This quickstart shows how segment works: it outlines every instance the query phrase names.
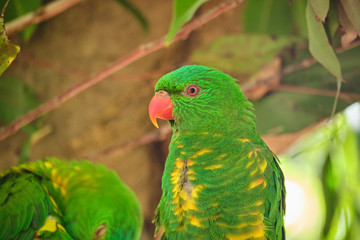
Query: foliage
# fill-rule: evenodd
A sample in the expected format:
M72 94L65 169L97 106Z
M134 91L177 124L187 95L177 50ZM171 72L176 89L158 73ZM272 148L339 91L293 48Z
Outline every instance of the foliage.
M5 7L4 7L1 12L0 19L0 75L5 71L15 58L16 57L18 53L20 48L16 45L10 42L6 34L4 27L4 15Z
M19 0L10 0L7 7L5 17L5 22L7 22L25 14L34 11L39 8L40 8L42 4L42 0L33 0L29 1ZM25 41L29 40L36 29L38 25L31 25L23 30L22 32L21 30L21 35Z
M203 3L207 1L208 0L174 0L173 3L174 3L173 12L173 16L170 28L168 34L166 42L169 44L181 27L190 20L193 16L195 12Z
M146 18L138 8L133 4L130 1L126 0L116 0L116 1L132 14L136 19L145 31L147 32L149 27L148 24L148 22Z
M39 105L39 102L37 101L35 93L21 81L14 79L10 78L2 77L0 83L0 123L8 124L20 117L25 113ZM33 134L36 129L37 128L31 125L24 126L23 130L29 135Z
M304 204L310 208L317 208L316 212L304 211L298 220L288 226L288 239L357 239L360 227L360 192L358 186L359 181L360 143L360 127L359 123L360 111L360 103L355 103L343 113L337 115L332 121L321 127L298 142L286 153L279 158L283 161L285 177L288 181L292 181L303 188L305 195ZM292 214L293 209L289 208L287 214ZM294 200L298 205L303 203L298 200ZM310 184L303 183L310 180ZM315 199L321 199L317 203ZM313 223L308 226L307 222ZM307 174L311 171L311 175ZM290 202L289 206L293 206Z
M297 3L292 6L286 1L266 0L258 0L256 1L248 1L244 14L244 26L246 32L263 33L273 35L279 35L284 34L288 35L292 33L302 36L305 35L301 31L304 27L300 25L305 21L301 21L306 17L310 53L329 71L338 78L341 78L341 69L338 61L333 49L329 44L328 36L326 35L325 28L329 28L336 22L335 26L339 26L344 23L336 19L337 13L345 9L342 13L344 18L348 19L348 25L352 24L359 35L360 33L360 18L358 13L360 10L360 2L356 0L345 0L336 5L334 4L330 5L330 0L308 0L306 7L306 14L304 11L304 3ZM193 4L179 4L180 1L174 0L174 14L167 41L169 42L175 35L182 25L189 21L192 17L196 9L199 8L204 1L187 1ZM330 35L330 40L336 36ZM345 31L349 27L344 26ZM347 34L344 31L343 35Z
M293 5L290 5L288 1L264 0L258 0L256 1L248 1L245 9L243 13L244 15L244 31L248 33L258 33L272 35L290 35L292 32L297 31L297 34L303 37L307 36L305 21L305 17L303 13L305 5L305 1L294 1Z
M316 16L314 11L310 4L307 4L306 11L306 16L308 28L309 44L309 49L312 55L333 74L336 78L342 78L341 73L340 65L338 60L333 49L329 44L325 29L322 23L316 20Z
M28 13L33 12L41 8L43 0L10 0L6 11L5 18L5 22L8 22L24 15ZM148 22L146 18L142 13L131 1L127 0L116 0L116 2L124 8L131 14L132 14L142 27L144 31L148 31ZM25 28L25 29L21 31L21 35L26 42L30 39L37 27L37 24L35 24ZM0 3L0 7L4 6L6 2L5 1L2 3Z
M9 124L24 114L38 106L39 106L35 93L27 86L21 81L14 79L3 77L0 80L0 123L5 124ZM22 130L26 135L26 139L23 144L21 148L20 153L19 162L23 162L27 161L30 155L31 141L32 137L39 129L38 122L34 122L27 125L22 128Z
M332 108L334 95L322 95L322 89L332 90L333 94L337 88L337 82L333 81L331 74L318 63L304 69L294 72L283 77L281 83L285 85L290 86L295 90L305 85L313 90L315 94L310 94L306 92L277 91L264 98L258 100L254 103L256 111L258 131L262 134L273 133L287 133L301 130L311 124L329 116ZM360 87L358 83L360 72L358 61L360 54L360 46L356 48L346 51L338 55L339 60L343 67L343 76L348 80L343 86L342 92L360 92ZM337 106L337 111L345 109L351 102L351 100L341 97Z
M248 78L256 74L264 65L268 63L281 53L284 48L289 47L299 40L291 37L281 36L275 39L270 36L262 34L243 34L239 35L227 35L209 43L203 45L192 53L191 59L194 63L201 64L206 66L213 67L242 76L242 78Z
M340 43L346 49L359 33L357 31L355 37L353 24L358 22L358 14L353 14L353 11L345 11L344 8L349 9L348 4L357 9L358 1L343 1L337 4L333 1L325 0L294 1L291 4L287 1L263 0L247 1L243 14L243 24L245 32L238 35L223 36L198 48L191 56L192 62L222 69L241 79L241 85L248 85L257 74L279 56L285 66L292 66L312 56L336 78L334 79L317 64L302 71L297 71L283 78L281 83L298 86L313 82L320 83L315 88L332 90L335 94L335 102L333 96L319 96L302 93L281 92L273 94L255 104L257 111L260 115L258 124L260 133L285 133L299 130L337 110L343 109L351 102L338 101L338 97L342 79L346 80L348 86L353 86L360 73L357 66L349 66L360 57L359 48L349 49L347 54L336 54L334 50ZM174 22L179 22L179 17L174 13L171 29L175 29ZM270 116L261 116L267 113L266 109L272 109ZM359 88L347 89L359 93ZM281 74L279 69L271 69L276 73ZM186 15L189 20L192 16L193 12ZM169 33L168 40L174 35ZM178 6L174 4L175 13ZM303 46L308 46L306 51ZM275 122L278 126L274 129ZM289 111L283 111L285 107ZM185 15L186 10L182 9Z

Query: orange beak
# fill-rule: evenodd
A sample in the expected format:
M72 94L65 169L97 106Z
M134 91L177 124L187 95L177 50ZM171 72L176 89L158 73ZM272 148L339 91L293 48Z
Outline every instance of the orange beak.
M157 92L156 92L151 101L149 105L149 116L151 121L157 128L159 127L157 123L157 118L168 120L170 120L174 119L172 115L173 108L173 104L168 93L165 91L161 90Z

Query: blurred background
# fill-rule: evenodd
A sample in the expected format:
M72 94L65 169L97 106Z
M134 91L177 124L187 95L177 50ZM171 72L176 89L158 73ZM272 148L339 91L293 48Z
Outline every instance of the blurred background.
M140 46L140 50L152 46L153 41L161 40L168 32L168 45L135 61L96 84L77 93L68 101L45 113L10 136L0 141L0 171L22 162L33 161L50 156L66 159L88 159L93 162L99 162L117 172L120 177L135 193L141 204L145 220L142 236L144 240L153 238L154 227L151 221L161 194L161 180L170 134L166 121L160 121L160 129L155 129L148 118L147 109L156 81L164 74L186 64L201 64L220 69L234 77L245 94L255 104L258 131L269 146L279 156L286 179L287 195L287 239L358 239L360 228L360 190L359 186L360 134L360 60L359 31L360 21L356 13L349 11L349 5L341 5L339 1L328 1L328 6L318 5L316 0L302 1L226 1L222 0L196 1L177 1L151 0L56 0L10 0L4 14L5 26L9 39L21 49L12 63L0 77L0 135L6 126L29 111L77 86L127 56ZM230 4L235 5L184 37L175 37L172 43L170 38L191 18L200 20ZM21 16L32 12L40 15L47 11L55 11L54 15L39 23L18 29ZM359 1L350 1L354 9L360 9ZM6 0L1 0L0 7L4 7Z

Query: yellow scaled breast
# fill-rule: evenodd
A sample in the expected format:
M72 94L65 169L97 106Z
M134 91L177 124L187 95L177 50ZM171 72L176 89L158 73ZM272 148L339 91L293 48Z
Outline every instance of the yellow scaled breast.
M194 226L201 227L200 219L196 218L193 214L186 214L191 210L198 211L196 204L198 197L198 193L203 189L204 185L193 185L191 182L197 179L194 170L190 167L195 164L195 159L200 156L213 150L207 149L201 149L190 157L188 160L182 160L180 157L176 158L175 165L172 173L171 174L171 181L173 185L172 194L172 211L177 217L177 222L188 222ZM178 230L179 230L183 227L181 225ZM184 155L185 151L180 154Z

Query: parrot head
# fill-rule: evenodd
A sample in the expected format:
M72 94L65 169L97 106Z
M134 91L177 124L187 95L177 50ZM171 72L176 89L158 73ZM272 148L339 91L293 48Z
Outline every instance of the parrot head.
M158 81L155 87L155 94L149 105L149 113L150 119L155 126L158 127L157 118L169 120L171 125L177 129L182 128L183 130L196 131L200 130L209 131L223 131L229 128L235 122L244 122L253 127L255 127L253 109L252 104L246 99L232 77L218 70L198 65L189 65L180 68L161 77Z

